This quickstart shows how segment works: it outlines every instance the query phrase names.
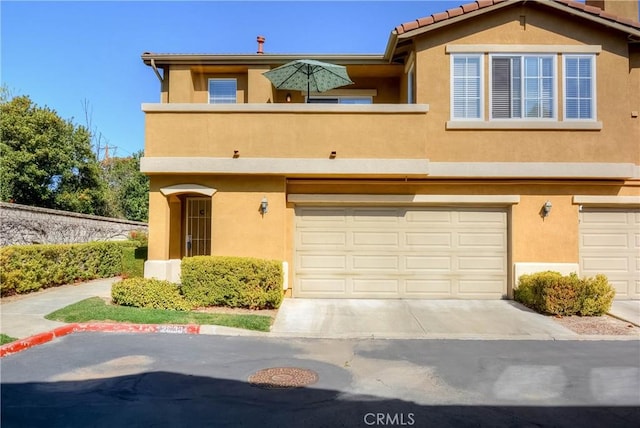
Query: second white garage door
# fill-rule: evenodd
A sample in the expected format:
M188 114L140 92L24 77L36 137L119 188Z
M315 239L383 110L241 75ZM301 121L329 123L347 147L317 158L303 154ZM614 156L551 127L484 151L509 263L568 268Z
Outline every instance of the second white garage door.
M507 281L507 211L494 209L327 207L297 207L296 212L296 244L294 297L320 298L440 298L497 299L506 295Z
M640 299L640 210L635 209L615 209L595 208L589 209L585 208L581 214L580 231L580 260L581 274L589 277L600 273L605 274L616 290L616 299Z

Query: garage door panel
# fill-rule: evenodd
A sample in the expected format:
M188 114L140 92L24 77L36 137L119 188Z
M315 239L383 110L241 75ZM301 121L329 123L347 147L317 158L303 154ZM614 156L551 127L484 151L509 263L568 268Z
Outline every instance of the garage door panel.
M347 267L347 256L336 254L328 254L324 255L318 254L310 254L308 255L299 255L298 260L299 266L303 269L309 271L344 271Z
M355 295L359 294L369 296L379 293L384 294L393 294L394 296L398 295L400 287L398 279L377 279L377 277L371 277L369 278L361 278L353 279L353 292Z
M629 246L627 233L586 233L582 235L582 244L586 249L587 247L604 249L605 248L621 248L625 249Z
M452 268L452 260L450 257L438 256L423 256L406 256L406 267L408 271L435 272L450 272Z
M463 280L459 281L459 294L480 295L490 295L497 298L501 297L500 293L496 294L496 290L499 290L502 282L501 279L489 280L480 278L472 280Z
M506 225L506 213L502 212L488 211L458 211L458 222L462 224L471 224L475 226L480 225L486 225L490 226L501 225Z
M372 246L397 248L399 245L399 236L398 232L378 232L372 231L368 232L360 231L353 231L353 242L354 246L363 247L368 247Z
M346 208L300 208L297 220L300 223L305 224L325 223L340 224L346 222L346 215L347 211Z
M452 233L440 233L418 232L405 232L405 244L410 246L419 247L446 248L450 248L452 245Z
M391 223L396 224L399 220L397 214L397 209L391 208L387 209L383 208L377 209L364 209L355 208L352 212L351 221L358 227L366 226L367 223L371 224L384 223L388 224Z
M618 211L609 210L605 211L593 211L586 213L588 215L583 215L582 220L582 224L589 225L602 225L608 227L616 225L621 225L623 226L629 224L629 217L627 212L623 211Z
M424 225L427 224L436 224L440 225L445 224L451 224L453 221L452 217L452 213L448 211L439 211L416 210L412 211L408 211L406 214L405 219L408 224L413 223L420 223Z
M619 272L624 273L629 270L629 259L626 257L582 257L582 266L583 270L599 273L608 272Z
M294 293L295 297L368 298L473 298L491 296L499 298L506 294L507 263L506 240L506 213L500 210L463 208L345 207L335 210L330 207L317 207L310 210L296 209L296 263ZM466 293L459 290L463 280L474 282L480 279L491 282ZM297 218L307 213L315 216L311 222ZM341 221L327 221L333 215L343 216ZM471 221L476 213L478 222ZM341 279L340 286L336 285L336 279Z
M608 282L612 285L616 292L616 297L620 298L621 297L628 297L628 285L627 281L608 280L610 281Z
M505 259L502 257L487 257L467 256L457 258L459 271L476 272L494 272L499 274L506 273L504 268L505 264Z
M450 295L453 287L453 282L447 279L433 280L418 280L408 279L406 282L406 290L407 294L419 295L426 298L430 296L437 295L441 297Z
M352 257L353 269L366 272L367 271L387 270L396 271L399 269L400 265L399 256L387 256L365 255L355 255Z
M467 249L480 248L494 248L499 249L504 248L506 239L505 233L495 233L491 234L487 233L479 233L465 232L458 234L458 247Z
M315 231L304 231L306 232L301 232L299 237L300 243L306 247L312 246L317 248L339 246L344 246L347 242L347 236L346 232Z
M298 281L301 291L306 293L323 294L327 295L342 294L347 291L347 280L343 278L300 278Z

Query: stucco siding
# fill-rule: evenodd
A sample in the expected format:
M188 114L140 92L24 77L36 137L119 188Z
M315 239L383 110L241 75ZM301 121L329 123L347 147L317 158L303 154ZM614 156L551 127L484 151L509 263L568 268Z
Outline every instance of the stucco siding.
M418 80L417 102L429 104L429 138L426 142L426 150L431 161L453 162L480 161L551 162L568 161L597 162L633 162L640 165L640 119L632 117L632 111L639 110L640 90L635 77L637 70L630 68L628 44L624 36L596 25L566 18L534 7L508 8L478 18L473 25L460 24L425 34L416 41ZM447 46L476 46L484 44L525 45L568 45L601 46L602 50L596 57L597 99L597 120L602 123L602 129L593 131L512 129L506 130L447 130L444 124L450 120L450 55L443 54ZM562 121L562 81L558 81L557 117ZM484 64L484 94L489 94L488 57L486 53ZM489 100L485 95L484 102L485 119L489 117ZM562 62L560 54L557 63L557 75L561 76ZM431 82L443 82L438 85Z

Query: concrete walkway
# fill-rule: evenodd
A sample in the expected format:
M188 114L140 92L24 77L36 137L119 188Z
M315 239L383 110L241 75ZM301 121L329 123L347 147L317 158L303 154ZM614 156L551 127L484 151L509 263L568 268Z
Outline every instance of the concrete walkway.
M9 297L0 300L1 323L0 332L15 338L25 338L40 333L52 330L66 324L61 322L45 320L44 316L54 311L90 297L111 297L111 285L119 278L110 278L91 281L74 285L68 285L47 289L43 291L30 294Z
M640 300L613 301L612 307L610 311L610 315L623 320L634 324L640 327Z
M286 337L357 338L447 338L470 339L581 339L579 335L515 302L506 300L428 300L320 299L285 299L279 311L270 334L217 326L202 326L199 334L252 335ZM0 299L0 333L21 339L40 333L50 331L65 324L60 322L45 320L44 316L56 310L93 296L110 297L111 286L118 278L112 278L53 288L31 294ZM610 314L640 326L640 301L615 301Z

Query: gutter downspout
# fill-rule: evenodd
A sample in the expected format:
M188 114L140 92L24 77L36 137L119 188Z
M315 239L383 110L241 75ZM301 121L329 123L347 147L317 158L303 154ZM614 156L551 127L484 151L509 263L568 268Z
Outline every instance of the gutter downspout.
M150 64L154 72L161 83L163 82L163 78L159 72L154 59L152 59L154 58L150 59Z

